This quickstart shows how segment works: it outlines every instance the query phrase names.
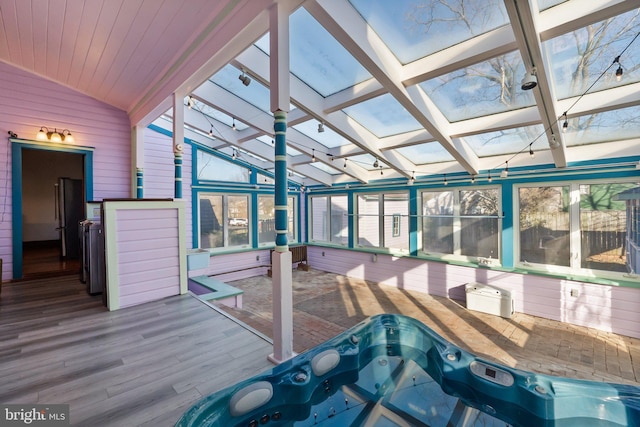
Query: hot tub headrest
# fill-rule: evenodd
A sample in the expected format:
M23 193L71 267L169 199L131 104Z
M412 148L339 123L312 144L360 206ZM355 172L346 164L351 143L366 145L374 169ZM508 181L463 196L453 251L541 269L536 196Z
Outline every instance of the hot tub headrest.
M271 383L267 381L260 381L249 385L237 391L232 397L229 403L231 416L241 416L267 403L273 395L273 387Z
M313 373L317 376L321 376L330 371L337 366L340 361L340 355L338 351L334 349L328 349L314 356L311 361L311 365Z

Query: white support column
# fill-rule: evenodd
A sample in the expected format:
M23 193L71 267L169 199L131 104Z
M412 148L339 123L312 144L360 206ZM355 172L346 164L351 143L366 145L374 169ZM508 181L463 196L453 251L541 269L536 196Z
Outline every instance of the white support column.
M277 2L270 10L270 77L271 109L274 115L275 151L275 192L276 214L276 247L272 257L272 287L274 342L274 352L267 358L274 363L280 363L293 357L293 312L292 289L292 256L288 247L286 235L288 222L286 217L287 195L286 135L287 115L290 103L289 84L289 45L288 12Z
M132 128L131 138L132 136L132 169L133 173L132 180L132 192L131 190L132 197L139 198L137 199L143 198L143 187L144 155L144 127L137 125Z

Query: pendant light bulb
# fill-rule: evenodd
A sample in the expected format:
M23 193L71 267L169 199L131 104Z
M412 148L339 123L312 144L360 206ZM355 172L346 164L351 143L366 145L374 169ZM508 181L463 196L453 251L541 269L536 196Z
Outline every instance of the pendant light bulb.
M500 175L502 179L503 178L507 178L508 176L508 161L506 161L505 164L505 170L504 168Z
M316 162L315 151L315 149L312 149L312 156L311 160L312 162Z
M445 186L449 185L448 184L447 178L445 173L444 176L443 185Z

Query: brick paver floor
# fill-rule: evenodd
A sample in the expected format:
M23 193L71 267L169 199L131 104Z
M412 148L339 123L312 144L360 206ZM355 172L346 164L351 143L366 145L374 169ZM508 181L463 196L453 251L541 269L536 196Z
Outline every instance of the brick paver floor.
M293 295L294 351L300 353L319 344L372 315L383 313L400 313L420 320L450 342L477 355L509 366L540 373L585 379L637 384L640 380L640 340L615 334L518 313L509 319L465 309L463 302L433 296L312 269L308 271L293 270ZM229 283L243 290L243 309L223 307L225 311L267 336L272 337L272 282L270 277L260 276Z

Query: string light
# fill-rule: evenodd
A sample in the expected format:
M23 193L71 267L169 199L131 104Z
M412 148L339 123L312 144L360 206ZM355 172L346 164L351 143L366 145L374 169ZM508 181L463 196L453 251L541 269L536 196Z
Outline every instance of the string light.
M312 162L316 162L315 151L315 149L312 149L312 156L311 160Z
M533 143L529 144L529 154L531 158L534 158L535 156L535 154L533 150L532 149L532 144Z
M491 183L492 181L491 171L489 171L488 174L488 182Z
M618 65L618 67L615 73L615 77L618 82L622 80L623 73L623 69L620 63L620 56L618 56L614 59L613 64L617 63Z
M445 186L449 185L448 184L447 178L445 173L444 176L443 185Z
M347 158L344 159L344 163L343 167L346 168L347 166Z
M505 162L505 167L502 171L500 175L501 178L507 178L508 176L508 161Z
M232 125L232 130L235 131L237 130L235 122L235 118L233 118Z
M475 183L475 174L473 174L471 178L471 183Z

